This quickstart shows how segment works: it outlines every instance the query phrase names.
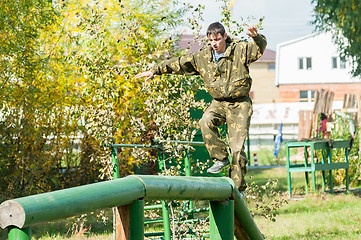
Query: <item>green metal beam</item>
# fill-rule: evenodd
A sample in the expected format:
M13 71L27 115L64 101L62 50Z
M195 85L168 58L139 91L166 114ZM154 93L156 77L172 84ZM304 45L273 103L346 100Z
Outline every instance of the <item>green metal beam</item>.
M23 229L35 224L45 222L61 219L93 211L97 209L109 208L133 203L136 199L155 200L200 200L221 201L227 199L234 199L236 203L234 207L236 213L244 228L252 240L264 239L254 221L252 216L231 179L226 177L193 177L142 175L141 176L133 175L127 177L93 184L25 197L6 201L0 204L0 227L4 228L15 227ZM133 211L140 211L141 207L136 207Z
M235 212L244 229L252 240L262 240L264 239L262 234L254 221L253 217L249 211L239 192L237 188L235 186L233 194L234 192L233 197L235 201ZM234 185L233 181L230 183Z
M130 234L129 238L132 240L144 240L144 200L137 200L132 204L130 205L129 210L129 223L130 221L129 230Z
M224 201L211 201L210 204L210 239L234 240L234 200L226 200Z
M220 200L229 198L232 192L232 188L227 179L222 177L218 178L194 177L149 176L145 175L141 176L132 175L124 178L76 187L57 191L24 197L6 201L0 204L0 227L5 228L9 226L15 226L19 228L23 228L38 223L46 222L61 219L96 210L129 204L138 199L143 198L147 200Z

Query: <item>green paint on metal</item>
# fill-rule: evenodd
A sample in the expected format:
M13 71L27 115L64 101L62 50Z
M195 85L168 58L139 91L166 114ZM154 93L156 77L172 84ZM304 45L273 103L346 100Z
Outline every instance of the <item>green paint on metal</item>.
M31 229L29 228L20 229L16 227L10 227L8 235L8 240L30 240L31 238Z
M170 220L169 215L169 209L168 204L164 201L162 201L162 207L163 221L164 235L164 239L167 240L171 240Z
M116 147L112 147L112 151L111 156L112 156L113 172L113 179L117 179L120 178L119 168L119 164L117 154L117 149Z
M333 192L332 171L339 169L346 169L346 189L348 189L349 176L348 175L349 168L348 153L348 149L350 145L349 140L326 140L318 139L320 140L300 141L290 141L285 144L286 149L287 163L287 169L288 191L290 195L292 194L291 173L294 172L305 172L305 186L306 194L308 193L309 177L309 173L311 173L312 181L312 187L313 191L316 191L316 171L322 171L322 188L324 192L326 189L326 171L330 172L329 173L329 188L331 193ZM291 163L290 154L289 155L290 148L303 148L304 154L303 164L295 164ZM345 158L343 162L332 162L332 155L331 151L336 150L334 149L339 149L345 152ZM321 152L322 157L320 162L315 162L315 152ZM309 155L308 150L311 150Z
M79 214L90 212L99 209L109 208L129 204L135 200L145 196L145 188L142 182L133 176L124 178L77 187L46 193L10 200L18 202L22 207L26 217L24 226L17 226L22 227L44 222L65 218Z
M146 196L143 198L146 200L156 200L160 199L167 200L197 200L201 199L208 200L222 200L227 198L231 195L232 191L232 187L228 181L228 177L219 177L215 178L199 177L170 176L143 175L133 175L128 177L133 177L141 179L144 183L146 187Z
M162 205L160 204L155 204L157 205L152 205L144 206L144 209L147 210L153 210L162 208Z
M249 236L254 240L263 239L262 235L254 222L252 217L233 182L230 178L224 177L211 178L207 177L191 177L143 175L139 176L132 175L124 178L72 188L5 201L0 207L11 216L14 212L19 211L18 207L15 208L10 206L20 206L20 214L23 210L24 219L19 220L17 225L11 221L7 221L1 220L0 224L3 228L12 225L21 228L30 226L34 224L60 219L100 209L130 204L139 199L160 200L205 200L218 201L228 199L234 197L236 204L234 208L237 215ZM139 222L143 221L140 216L143 214L143 208L140 201L136 201L139 206L135 205L131 215L140 217ZM229 218L228 208L222 214L227 213L223 218ZM165 232L168 228L167 223L169 224L169 219L165 220ZM166 205L163 201L163 209L168 210ZM215 217L220 211L216 210L213 214ZM12 201L18 204L7 204ZM170 216L168 211L164 216ZM214 221L219 221L217 216Z
M129 215L130 227L129 231L131 240L144 240L144 201L142 200L137 200L129 206Z
M264 239L262 234L258 228L252 216L242 198L237 188L235 188L234 193L234 199L236 203L235 206L235 212L239 220L242 224L243 227L249 236L251 240L262 240Z
M234 240L234 200L226 200L224 201L210 201L210 211L209 213L210 217L210 239Z

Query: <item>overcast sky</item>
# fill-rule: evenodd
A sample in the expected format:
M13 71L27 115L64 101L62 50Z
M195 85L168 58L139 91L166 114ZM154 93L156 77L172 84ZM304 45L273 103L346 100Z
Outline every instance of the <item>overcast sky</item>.
M237 0L233 9L233 19L241 22L241 18L254 17L257 19L264 17L263 25L264 29L260 32L267 36L268 44L267 48L275 50L278 43L284 42L290 40L310 34L314 31L314 26L309 23L313 20L313 7L311 4L311 0L299 0L295 1L289 0ZM219 0L179 0L182 2L190 2L194 5L201 4L205 6L203 17L204 19L202 32L205 32L208 25L213 22L221 20L220 7L223 3ZM254 24L258 24L258 20L254 20Z

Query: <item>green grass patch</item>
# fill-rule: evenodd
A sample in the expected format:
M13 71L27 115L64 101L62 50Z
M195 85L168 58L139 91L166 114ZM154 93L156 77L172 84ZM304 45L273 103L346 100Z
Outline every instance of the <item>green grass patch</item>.
M307 195L303 200L291 200L288 204L283 206L279 211L275 222L268 221L256 215L255 220L263 234L269 239L360 239L361 229L360 225L361 217L361 210L360 206L361 200L358 195L350 194L340 194L336 195L324 194Z

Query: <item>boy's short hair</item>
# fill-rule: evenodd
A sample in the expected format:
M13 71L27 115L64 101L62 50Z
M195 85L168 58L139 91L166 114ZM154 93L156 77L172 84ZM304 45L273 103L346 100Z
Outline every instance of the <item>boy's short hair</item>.
M216 34L220 33L223 37L225 33L225 29L224 27L221 23L217 22L213 22L215 23L210 24L207 29L206 36L207 34L207 37L212 34L218 35Z

